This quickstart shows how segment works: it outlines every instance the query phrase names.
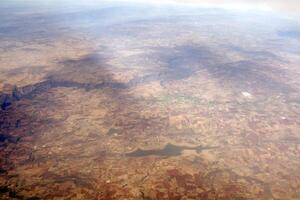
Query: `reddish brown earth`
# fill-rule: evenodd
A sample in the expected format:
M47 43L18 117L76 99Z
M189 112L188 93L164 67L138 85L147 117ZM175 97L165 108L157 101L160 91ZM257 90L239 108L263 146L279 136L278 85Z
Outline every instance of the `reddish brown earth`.
M297 34L288 34L300 25L298 21L265 14L257 15L201 9L173 10L124 5L117 5L98 8L92 7L67 7L63 9L48 7L15 6L11 4L0 7L0 35L0 199L96 199L100 200L119 199L159 199L182 200L188 199L211 200L275 200L300 199L300 41Z

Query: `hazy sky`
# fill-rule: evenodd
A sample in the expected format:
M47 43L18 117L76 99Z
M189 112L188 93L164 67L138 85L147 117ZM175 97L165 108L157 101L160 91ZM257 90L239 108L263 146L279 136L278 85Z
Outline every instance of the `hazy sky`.
M151 3L153 2L159 4L169 3L190 4L194 4L199 6L212 7L220 7L245 10L259 10L272 11L285 14L294 15L300 15L300 0L110 0L113 1L127 1L144 2ZM97 2L101 2L101 0L85 0L85 2L88 1Z
M247 10L248 9L256 9L263 10L280 12L295 15L300 14L300 0L150 0L148 1L163 2L174 2L182 4L196 4L202 6L213 6L229 8L243 9Z
M283 14L294 16L300 16L300 0L45 0L41 1L37 0L0 0L0 5L6 2L20 2L24 3L29 2L34 2L37 4L55 4L61 5L65 3L70 4L97 4L105 2L125 2L130 1L128 2L149 3L162 4L169 3L175 3L179 5L183 4L184 5L194 5L208 7L218 7L231 9L250 10L256 10L271 11Z

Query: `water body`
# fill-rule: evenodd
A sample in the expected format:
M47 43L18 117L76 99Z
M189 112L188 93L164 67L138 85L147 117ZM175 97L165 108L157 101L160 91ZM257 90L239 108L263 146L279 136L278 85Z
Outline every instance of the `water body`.
M154 156L164 156L168 157L175 156L180 156L184 150L194 150L198 153L206 149L210 149L215 148L217 147L208 147L200 146L202 145L191 147L193 146L181 146L169 143L163 148L161 149L156 149L146 150L138 149L130 153L126 154L127 156L131 157L135 157Z

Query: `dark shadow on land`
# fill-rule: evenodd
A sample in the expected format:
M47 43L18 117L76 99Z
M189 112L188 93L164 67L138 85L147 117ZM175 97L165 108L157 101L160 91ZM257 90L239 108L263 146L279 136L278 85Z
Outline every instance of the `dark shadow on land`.
M231 63L227 63L214 66L206 67L204 68L208 71L215 77L223 84L230 84L233 88L237 88L241 90L256 91L261 91L267 93L289 93L295 91L290 85L286 84L284 80L277 80L270 76L278 75L276 76L285 75L284 71L280 70L251 61L247 60L246 61L242 61Z
M153 48L153 53L149 55L150 59L158 60L163 63L160 70L157 72L140 77L136 77L129 82L129 85L144 84L154 81L158 81L164 86L174 81L178 81L186 79L194 75L199 69L199 64L202 62L208 63L212 62L212 54L204 47L187 46L183 46L174 48Z
M159 80L163 86L172 81L177 81L189 78L197 72L204 70L211 74L219 82L226 87L230 87L232 90L241 91L256 91L263 92L267 94L286 93L294 92L296 90L287 83L287 75L285 71L278 68L273 67L274 63L266 64L257 59L261 53L243 50L242 53L247 55L249 59L236 62L228 62L225 58L215 54L212 50L202 46L192 45L185 45L181 46L178 46L174 48L168 48L154 49L154 53L150 55L151 58L156 59L164 63L161 72L151 74L143 77L138 77L131 81L131 84L145 82L150 82L155 80ZM276 55L264 51L261 57L277 60L275 61L280 63L280 58L276 58ZM278 77L283 77L280 79L276 78Z

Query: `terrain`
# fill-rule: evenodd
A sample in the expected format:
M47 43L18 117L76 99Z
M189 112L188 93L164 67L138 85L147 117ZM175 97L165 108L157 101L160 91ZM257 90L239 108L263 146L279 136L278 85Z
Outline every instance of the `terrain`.
M300 199L300 21L265 12L253 13L217 9L118 3L104 3L97 6L85 5L46 5L2 3L0 9L0 199L145 199L254 200L275 200Z

